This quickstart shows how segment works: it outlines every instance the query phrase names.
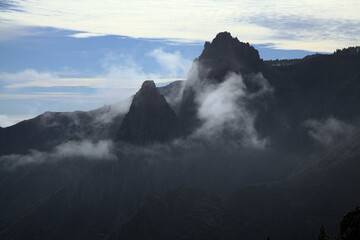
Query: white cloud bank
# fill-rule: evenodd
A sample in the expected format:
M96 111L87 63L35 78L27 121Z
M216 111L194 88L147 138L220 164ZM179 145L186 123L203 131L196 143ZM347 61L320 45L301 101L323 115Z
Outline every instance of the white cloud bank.
M299 49L315 51L331 51L351 45L356 45L360 40L360 5L358 0L347 0L343 1L329 0L320 0L316 1L308 0L289 1L277 0L262 0L254 1L250 0L238 1L231 0L221 1L213 0L202 2L189 0L161 1L149 1L145 0L129 1L119 1L115 0L101 1L90 0L86 1L54 0L50 1L42 0L35 0L21 1L12 1L19 11L3 11L1 18L0 36L21 35L24 31L9 31L9 22L21 26L39 26L73 30L82 32L72 36L76 37L86 37L106 35L118 35L148 38L169 38L181 40L211 40L217 32L226 30L231 32L241 40L253 43L275 43L277 47L285 49ZM294 32L294 19L306 19L305 24L302 20L295 27L297 32ZM316 27L309 27L308 22L313 23ZM267 21L261 22L261 18ZM281 25L277 24L281 20Z

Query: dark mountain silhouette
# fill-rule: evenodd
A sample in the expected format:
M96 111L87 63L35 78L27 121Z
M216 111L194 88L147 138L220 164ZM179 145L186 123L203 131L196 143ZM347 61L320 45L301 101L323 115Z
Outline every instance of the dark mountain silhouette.
M356 47L342 50L330 55L318 54L280 64L262 61L254 48L225 32L218 34L211 43L206 43L202 54L195 60L186 82L177 82L157 89L152 81L146 81L133 99L129 110L121 104L107 106L88 112L60 113L47 113L7 128L0 128L0 239L6 239L221 239L294 239L316 239L321 224L330 236L338 235L338 222L344 213L359 205L360 120L360 55ZM243 110L253 121L250 125L245 122L225 123L236 129L248 129L246 137L251 138L253 133L269 140L265 148L250 147L243 144L235 133L230 139L222 132L213 137L194 138L191 134L202 124L198 116L199 95L203 89L215 89L226 81L229 73L239 74L244 84L242 89L229 89L233 92L243 91L243 101L235 101L233 111ZM54 148L60 144L86 140L95 143L105 139L116 140L111 149L96 149L112 155L111 159L102 157L92 158L87 155L73 155L55 156ZM359 227L357 211L345 217L341 226L340 239L356 240ZM259 86L253 83L258 77L267 82L274 91L258 96ZM20 159L25 163L9 169L8 164ZM214 103L221 102L227 94L215 96ZM90 146L76 151L87 152L92 150ZM223 115L213 115L214 121ZM183 136L172 141L179 133Z
M211 43L207 41L204 45L204 49L200 56L199 56L197 60L204 68L209 70L204 77L210 80L218 81L222 81L224 76L229 72L232 72L245 74L257 72L261 70L263 62L260 58L258 51L252 46L248 43L240 42L237 38L233 38L229 32L221 32L213 39Z
M142 85L141 89L136 93L132 101L129 112L125 116L117 135L117 139L128 142L138 144L147 144L155 142L165 142L175 137L178 133L178 121L175 113L166 101L165 97L159 93L153 81L145 81Z

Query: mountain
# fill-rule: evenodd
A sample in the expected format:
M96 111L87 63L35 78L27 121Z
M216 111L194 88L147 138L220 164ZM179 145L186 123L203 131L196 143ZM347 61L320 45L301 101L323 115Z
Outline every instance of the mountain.
M135 95L123 103L107 106L88 112L58 113L45 113L35 118L0 130L0 239L6 239L216 239L289 239L315 239L322 224L331 236L338 235L338 222L342 215L359 205L360 133L360 111L358 107L360 84L360 55L357 48L344 49L333 54L316 54L297 60L288 60L280 64L262 61L256 49L224 32L218 34L211 43L205 43L204 50L199 58L195 59L186 81L178 81L157 89L153 81L146 81ZM358 228L356 211L343 220L340 237L353 237Z
M135 94L128 112L125 116L117 135L117 139L119 140L137 144L147 144L155 142L165 142L177 136L178 132L178 121L176 115L167 102L164 96L159 93L153 81L145 81L142 85L140 90Z

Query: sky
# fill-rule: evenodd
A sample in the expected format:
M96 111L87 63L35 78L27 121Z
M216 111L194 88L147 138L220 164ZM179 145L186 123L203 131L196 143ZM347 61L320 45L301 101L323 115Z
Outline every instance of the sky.
M331 0L287 0L248 0L238 1L224 0L196 1L184 0L163 1L135 0L131 1L109 0L100 1L90 0L69 1L65 0L30 0L16 1L0 0L0 126L5 127L48 111L62 111L89 110L127 98L136 92L144 80L153 79L160 86L177 79L181 80L185 79L193 59L200 55L205 41L211 41L219 31L228 31L241 41L248 42L256 47L263 59L299 58L318 52L330 53L337 49L360 44L360 2L356 0L335 1Z

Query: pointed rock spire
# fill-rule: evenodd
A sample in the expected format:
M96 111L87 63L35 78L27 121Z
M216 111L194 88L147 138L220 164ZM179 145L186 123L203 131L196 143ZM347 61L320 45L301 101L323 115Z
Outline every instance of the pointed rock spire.
M141 89L136 93L134 97L128 113L125 116L117 135L117 139L120 140L136 144L149 144L155 142L164 142L176 136L178 131L177 123L178 125L177 116L166 101L164 96L160 94L153 81L148 80L143 83Z

